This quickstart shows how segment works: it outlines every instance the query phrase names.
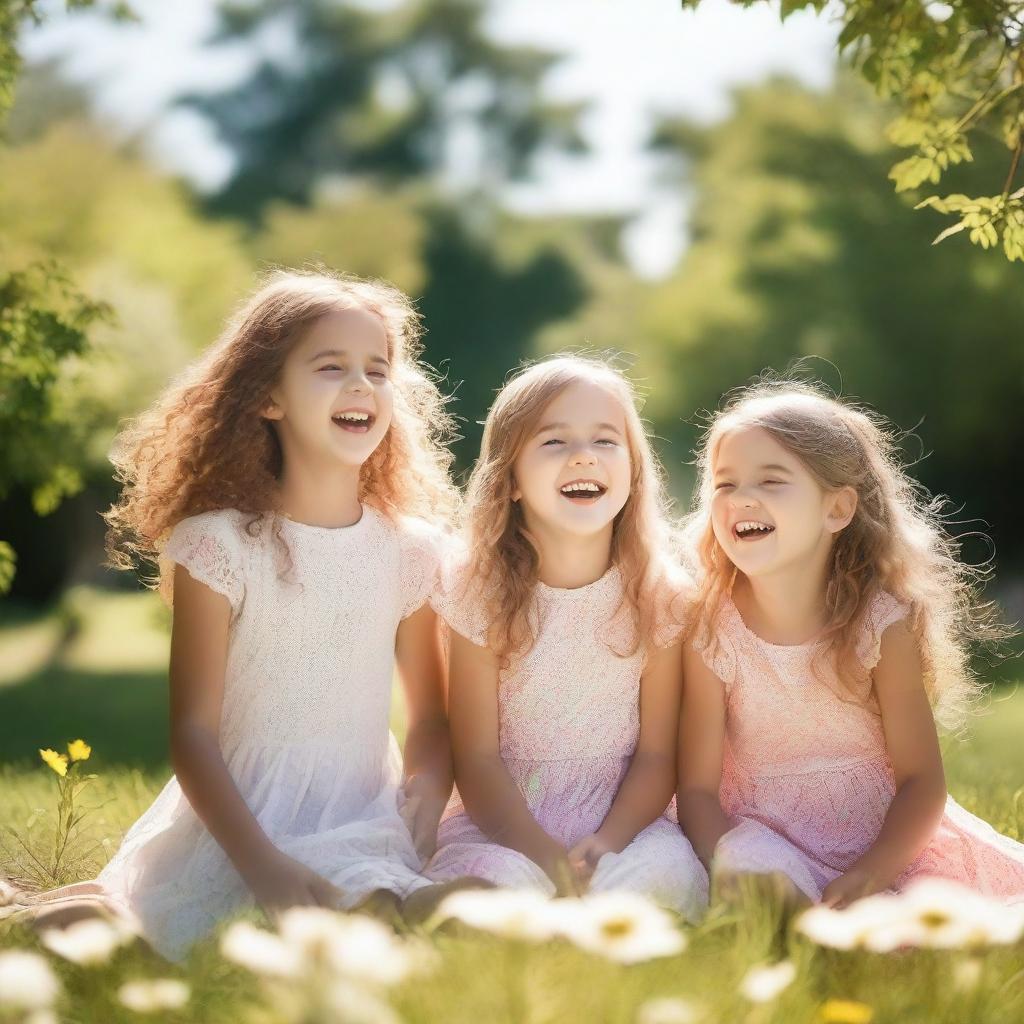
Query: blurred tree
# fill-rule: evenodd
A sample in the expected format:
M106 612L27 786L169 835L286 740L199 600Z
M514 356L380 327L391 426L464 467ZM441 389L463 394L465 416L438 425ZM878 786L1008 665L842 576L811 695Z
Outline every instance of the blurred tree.
M927 486L966 502L966 514L990 518L1001 553L1019 561L1024 549L1017 529L1022 485L1010 471L1024 445L1024 422L1019 413L1024 395L1024 267L987 258L984 252L925 246L926 225L886 186L881 172L894 156L878 128L886 115L856 80L845 79L826 97L784 81L738 91L732 116L709 129L675 121L662 123L656 142L678 158L676 166L693 190L692 243L673 277L650 291L643 327L647 370L660 382L650 401L658 427L689 447L698 431L692 410L717 406L721 394L767 367L782 371L795 359L813 354L835 363L818 362L810 368L832 384L877 406L905 429L918 426L928 456L914 470ZM978 147L981 173L999 162L998 146Z
M527 223L498 208L499 187L530 172L535 157L548 150L577 151L583 146L577 127L581 105L554 105L541 97L542 80L559 56L541 49L495 43L485 31L485 0L409 0L376 7L335 0L222 2L220 24L210 45L240 47L254 57L252 71L236 86L214 94L190 94L180 100L209 117L238 160L234 174L210 203L211 210L243 217L255 226L251 247L260 260L291 263L317 257L350 271L390 278L417 298L429 329L426 354L457 390L465 437L456 450L462 467L476 454L480 421L509 368L533 351L535 337L544 327L574 315L587 296L585 277L571 248L551 237L532 236Z
M119 421L143 408L192 355L219 334L225 314L250 287L254 272L237 226L204 222L184 188L109 141L97 125L79 120L46 125L33 121L28 141L0 150L0 224L0 281L9 281L0 291L0 428L4 441L4 461L0 462L0 519L5 540L15 541L20 555L14 595L43 600L57 591L78 568L99 564L103 529L96 511L114 496L107 451ZM59 517L37 523L36 515L52 511L59 496L73 495L86 488ZM42 270L58 258L63 269L58 276ZM87 301L69 286L70 277L91 297ZM30 123L19 117L20 96L12 112L13 123ZM31 95L47 94L46 86L35 80ZM32 388L31 405L23 396ZM66 108L54 105L55 117Z
M33 507L40 515L52 511L63 497L82 487L66 427L55 414L53 393L63 362L86 348L88 327L109 314L108 307L81 294L55 260L13 263L0 237L0 432L6 449L0 453L0 500L16 485L30 489ZM22 66L16 38L25 20L41 21L40 4L33 0L0 0L0 128L12 104L16 81ZM9 592L15 574L16 554L10 543L0 539L0 595ZM88 6L91 0L79 0L77 6Z
M257 0L251 3L221 2L220 25L209 45L242 47L255 56L251 74L234 87L217 93L191 94L181 100L209 117L238 160L234 174L212 201L215 210L256 219L270 199L306 204L325 179L371 175L378 186L437 177L457 163L459 172L488 189L527 172L536 153L547 147L572 150L583 148L576 126L580 105L556 105L541 98L540 82L559 56L534 47L497 45L484 30L485 0L410 0L376 8L335 0Z
M948 169L973 160L972 137L977 147L986 134L1002 140L1002 160L986 160L984 169L967 179L973 195L958 193L923 198L920 205L959 218L936 238L935 242L965 230L970 241L986 249L1000 244L1007 259L1024 261L1024 187L1017 187L1024 149L1024 0L951 0L937 3L924 0L781 0L781 18L806 9L835 14L843 26L838 39L840 52L849 54L856 69L884 99L894 99L900 109L887 128L892 143L913 150L912 155L892 165L889 174L899 191L913 190L924 183L937 184ZM987 189L1002 185L999 194L978 196L979 182ZM680 0L684 7L696 8L702 0ZM757 0L733 0L748 7Z

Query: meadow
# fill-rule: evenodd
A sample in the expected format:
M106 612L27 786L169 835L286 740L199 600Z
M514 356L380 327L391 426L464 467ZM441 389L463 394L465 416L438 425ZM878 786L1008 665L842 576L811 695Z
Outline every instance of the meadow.
M301 993L295 982L271 981L221 952L221 934L196 945L186 965L169 965L129 942L94 966L77 964L42 945L39 938L16 925L0 922L0 958L14 949L41 953L60 982L53 1010L17 1009L0 994L0 1021L116 1022L139 1019L146 999L121 1001L122 985L142 979L178 979L177 1008L149 1009L147 1019L210 1022L343 1021L468 1022L566 1022L712 1022L850 1024L1017 1024L1024 1019L1024 943L947 949L903 949L887 953L830 949L809 940L775 903L762 895L738 907L716 905L698 928L679 925L685 950L626 963L610 949L593 952L566 938L531 941L482 932L456 922L414 929L400 941L430 954L426 967L375 986L332 982L330 998ZM167 613L153 595L77 588L45 615L7 607L0 622L0 872L27 887L46 887L94 875L168 777L166 717ZM1004 680L989 696L964 737L944 739L948 786L955 799L1011 837L1024 840L1024 692ZM91 755L75 767L79 776L94 775L76 794L76 810L85 812L64 849L57 840L57 775L39 759L39 748L62 750L79 737L91 744ZM784 963L787 985L757 973L758 966ZM393 727L402 735L401 707L396 706ZM260 915L250 911L243 920L260 925Z

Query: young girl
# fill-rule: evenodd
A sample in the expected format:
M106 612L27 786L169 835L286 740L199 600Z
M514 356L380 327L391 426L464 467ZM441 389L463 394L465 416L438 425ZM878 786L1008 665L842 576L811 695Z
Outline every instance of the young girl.
M439 441L449 425L441 396L418 362L417 316L406 297L389 286L325 273L276 272L250 300L216 345L121 437L114 459L126 489L108 515L113 559L127 568L133 556L159 556L161 590L174 604L170 665L171 757L176 774L130 831L97 880L29 899L36 921L79 915L75 902L90 896L108 910L131 917L158 952L175 959L220 920L254 900L270 913L297 903L351 908L380 890L403 896L428 882L419 875L422 856L430 854L452 783L436 615L425 603L438 563L436 523L454 506L446 453ZM399 762L388 725L392 672L396 658L409 704L403 815L396 806Z
M694 918L706 904L707 876L679 829L665 814L672 795L681 664L678 618L685 606L686 588L667 574L663 493L659 472L625 378L601 362L564 356L539 363L517 375L499 394L487 418L482 447L468 490L468 555L448 576L435 605L450 627L449 704L457 789L439 830L439 849L425 873L440 883L469 877L508 887L532 887L552 894L620 888L640 891Z
M774 382L747 389L713 420L699 459L703 479L690 525L691 548L700 567L700 616L684 657L686 679L680 737L679 818L702 861L731 884L745 872L788 878L804 896L836 907L873 892L903 888L913 877L932 875L953 879L992 897L1024 899L1024 846L1001 835L947 797L933 713L945 724L954 721L978 688L968 669L968 642L999 633L972 586L976 572L958 560L956 543L943 533L935 511L899 466L891 439L874 418L802 384Z

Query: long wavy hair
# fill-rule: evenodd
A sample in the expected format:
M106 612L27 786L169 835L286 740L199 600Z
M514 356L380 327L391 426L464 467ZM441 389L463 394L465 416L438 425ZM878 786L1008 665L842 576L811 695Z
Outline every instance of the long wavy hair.
M486 418L480 455L469 480L464 511L464 527L472 570L467 584L484 598L489 625L488 644L504 667L530 650L537 637L531 599L538 579L539 551L527 529L521 505L513 500L515 460L537 427L546 408L572 383L591 382L607 390L623 407L631 465L630 495L613 523L611 563L619 568L624 584L624 597L613 618L626 614L632 626L630 643L614 653L624 657L634 654L654 630L665 561L658 556L670 554L672 536L667 524L668 507L661 466L654 454L637 409L637 395L631 383L611 365L596 358L563 354L527 366L514 375L500 391Z
M413 515L443 524L457 509L457 493L450 479L451 455L446 445L454 427L435 377L419 360L422 349L419 315L406 295L386 283L357 278L318 268L270 271L253 295L232 315L219 339L169 385L153 406L125 426L116 438L109 456L123 489L106 518L108 565L130 570L143 561L156 562L171 529L184 518L215 509L230 508L253 514L246 527L253 536L275 509L276 492L283 465L283 451L273 425L262 415L288 354L317 320L334 311L360 308L378 317L385 328L394 394L393 419L381 443L360 470L359 497L391 518ZM147 581L170 600L172 575L166 565ZM279 520L272 525L282 555L290 559Z
M980 586L990 576L990 564L971 565L960 559L960 543L946 531L945 499L929 495L902 467L895 430L879 415L831 396L822 386L802 381L764 380L731 393L723 409L713 417L698 451L699 486L685 527L686 549L695 564L698 586L694 633L701 645L716 646L714 623L738 572L715 537L711 517L714 457L722 440L729 432L755 427L765 430L804 465L823 490L832 491L849 486L857 492L857 505L852 521L835 536L830 553L825 601L827 621L817 653L816 669L831 666L843 698L863 702L870 692L866 673L858 669L857 638L865 627L867 613L876 595L885 590L912 609L910 622L920 644L926 688L937 720L947 727L958 725L981 689L970 668L970 652L975 643L993 644L1006 638L1011 632L999 624L994 605L981 599Z

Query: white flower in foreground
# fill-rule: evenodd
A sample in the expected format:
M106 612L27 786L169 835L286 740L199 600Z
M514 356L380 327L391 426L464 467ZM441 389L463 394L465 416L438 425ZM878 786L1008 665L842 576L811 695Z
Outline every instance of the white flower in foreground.
M864 948L874 952L889 952L902 947L956 948L1015 943L1024 931L1024 912L985 897L951 881L931 878L916 881L900 894L879 894L859 900L840 911L820 906L809 909L798 919L797 928L818 944L840 949Z
M375 994L345 979L337 979L332 983L328 992L328 1000L331 1008L337 1015L338 1021L347 1024L401 1024L401 1020L392 1008Z
M637 1016L637 1024L694 1024L702 1015L702 1011L692 1003L682 998L674 997L667 997L650 1000L639 1008Z
M801 914L796 923L796 928L817 944L841 950L869 948L883 936L891 934L904 922L903 909L892 896L881 894L867 897L856 901L846 908L840 910L820 905L813 906Z
M796 966L790 961L781 961L772 965L764 965L752 967L740 982L740 991L749 1001L757 1003L767 1003L778 997L793 981L796 975Z
M325 909L303 907L289 910L282 914L279 929L282 940L308 960L324 964L332 970L364 983L393 985L426 968L433 963L432 951L418 943L402 940L387 925L366 916L344 914Z
M259 928L246 921L240 921L228 926L221 939L220 951L227 959L256 973L276 977L295 977L301 972L303 965L301 951L287 944L277 935Z
M898 898L908 922L908 932L919 941L907 943L935 948L952 948L1015 943L1024 932L1024 912L1019 908L1012 908L951 881L935 878L913 881Z
M81 966L94 966L106 963L118 948L134 940L136 936L134 932L122 923L99 918L90 918L75 922L64 928L46 929L41 936L41 942L48 949L67 960Z
M560 901L577 904L559 924L559 932L580 948L623 963L633 963L655 958L676 955L685 950L688 942L669 913L641 896L627 892L604 892L585 896L577 901Z
M151 1013L167 1010L181 1009L190 999L190 987L184 982L173 979L154 979L152 980L138 980L126 983L119 988L118 997L121 1003L129 1009L139 1013Z
M47 961L38 954L20 950L0 951L0 1006L28 1010L44 1009L52 1005L60 993L60 983Z
M560 933L557 923L561 908L556 908L556 904L575 902L566 900L550 900L542 894L528 890L500 889L460 890L447 896L438 907L434 920L456 919L471 927L514 940L542 942Z

